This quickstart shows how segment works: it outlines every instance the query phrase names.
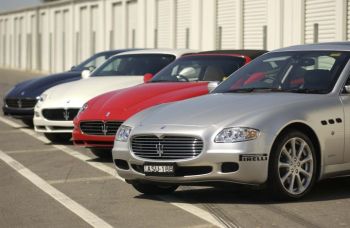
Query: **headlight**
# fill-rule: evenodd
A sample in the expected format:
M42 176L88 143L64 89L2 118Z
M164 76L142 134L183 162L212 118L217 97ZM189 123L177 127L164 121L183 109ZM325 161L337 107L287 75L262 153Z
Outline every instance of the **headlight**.
M44 102L46 100L47 96L47 94L43 94L41 95L36 98L38 101L39 102Z
M125 142L127 141L130 135L130 133L132 129L131 127L123 125L121 125L118 130L116 136L116 141L120 141Z
M245 141L252 140L256 139L259 135L259 130L250 128L238 127L233 127L231 128L226 128L224 129L216 136L214 141L217 143L229 143L240 142Z
M83 112L88 108L88 103L85 103L79 110L78 115Z

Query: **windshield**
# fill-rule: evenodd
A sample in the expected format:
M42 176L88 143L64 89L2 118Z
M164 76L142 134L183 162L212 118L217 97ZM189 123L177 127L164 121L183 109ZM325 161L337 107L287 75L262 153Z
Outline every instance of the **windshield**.
M150 82L161 82L165 81L174 82L205 81L221 81L235 71L245 63L245 61L243 58L230 56L199 55L197 56L189 56L183 57L174 62L165 68L154 77Z
M112 54L96 54L81 63L72 69L72 71L82 71L86 69L89 69L90 67L97 68L103 64ZM113 54L118 54L116 53L115 53Z
M93 72L92 77L97 76L124 76L143 75L147 73L155 74L174 60L176 56L164 54L135 54L133 55L124 55L116 56L111 58L107 61L100 67Z
M250 92L259 91L268 92L270 91L310 93L321 94L329 93L333 88L342 70L349 59L349 53L336 51L297 51L293 52L279 52L266 54L258 58L236 72L227 80L218 86L213 92L216 93L241 92Z

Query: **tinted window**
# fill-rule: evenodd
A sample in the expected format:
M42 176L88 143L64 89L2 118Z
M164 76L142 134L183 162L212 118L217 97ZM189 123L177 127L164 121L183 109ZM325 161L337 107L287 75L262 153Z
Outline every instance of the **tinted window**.
M130 76L135 75L143 75L147 73L155 74L174 60L175 56L171 55L157 54L135 54L133 55L126 55L116 56L111 58L107 61L100 67L94 71L92 76L111 76L126 75Z
M225 56L206 56L189 56L183 57L177 60L165 68L154 77L150 82L167 81L175 82L182 81L221 81L235 71L245 63L244 59L239 57Z
M110 54L97 54L84 61L73 69L73 71L82 71L86 69L90 69L88 68L91 67L97 68L103 64L110 56Z
M300 51L296 52L279 52L267 54L258 58L251 63L234 73L231 77L214 90L214 92L252 92L256 90L277 91L315 93L327 93L331 91L341 72L349 58L349 53L344 52L316 51Z

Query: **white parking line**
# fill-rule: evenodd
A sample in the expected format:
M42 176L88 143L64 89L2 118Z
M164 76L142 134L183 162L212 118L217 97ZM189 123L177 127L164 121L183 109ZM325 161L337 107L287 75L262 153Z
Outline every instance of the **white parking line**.
M171 204L171 205L175 206L196 216L218 227L224 227L222 223L216 219L213 215L206 211L200 208L188 203L184 202L180 202L174 203L171 197L163 196L159 196L160 199ZM54 147L78 159L83 161L92 166L104 172L109 174L122 181L126 181L118 175L115 169L101 163L97 162L91 161L91 158L67 147L62 145L51 145ZM0 121L13 127L18 128L23 132L45 143L50 143L45 137L38 134L33 130L21 128L21 125L17 124L17 123L7 119L0 116Z
M89 224L94 227L112 227L112 226L79 204L46 182L41 178L18 162L8 155L1 151L0 152L0 159L36 186L61 204Z
M17 130L2 130L1 129L0 134L16 134L21 133Z
M71 183L82 182L100 181L113 180L115 180L115 177L111 176L104 176L100 177L93 177L79 178L69 179L53 180L47 181L48 183L52 185L59 184Z
M60 150L56 148L48 148L46 149L39 149L23 150L19 150L7 151L3 151L4 153L9 154L15 154L30 153L46 152L52 152L56 151L56 152Z

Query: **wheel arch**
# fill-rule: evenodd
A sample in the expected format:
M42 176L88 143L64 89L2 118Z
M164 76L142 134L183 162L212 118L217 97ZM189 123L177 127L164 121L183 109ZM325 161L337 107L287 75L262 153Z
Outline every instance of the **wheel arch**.
M301 132L307 135L313 143L313 145L315 148L317 162L317 166L316 173L317 171L317 176L316 180L320 179L322 163L321 149L321 145L318 137L313 128L306 124L301 122L292 122L294 123L290 123L282 128L275 138L275 139L271 148L271 152L274 149L279 138L280 137L287 132L292 130L296 130Z

